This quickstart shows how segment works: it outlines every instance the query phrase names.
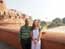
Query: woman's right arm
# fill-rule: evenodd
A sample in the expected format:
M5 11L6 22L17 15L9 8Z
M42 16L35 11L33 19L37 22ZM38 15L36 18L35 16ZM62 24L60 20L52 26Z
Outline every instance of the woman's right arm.
M36 42L34 38L33 37L33 33L32 32L30 33L31 37L31 41L35 42L33 43L36 44Z
M32 41L36 40L33 38L33 33L31 31L30 36L31 36L31 40L34 40Z

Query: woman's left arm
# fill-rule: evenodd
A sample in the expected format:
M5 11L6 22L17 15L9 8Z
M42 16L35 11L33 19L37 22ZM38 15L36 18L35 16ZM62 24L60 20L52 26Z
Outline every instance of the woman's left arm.
M42 32L40 32L38 37L38 41L41 40L42 36Z
M40 32L39 37L39 39L42 39L42 32Z

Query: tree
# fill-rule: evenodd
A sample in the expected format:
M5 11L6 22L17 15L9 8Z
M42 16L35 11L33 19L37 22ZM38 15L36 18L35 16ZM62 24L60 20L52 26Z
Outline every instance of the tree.
M63 25L62 20L59 18L55 18L48 27L51 28L49 27L53 27L62 26Z
M62 20L65 25L65 16Z
M46 24L46 22L45 21L41 21L41 26L45 26Z
M55 23L56 26L61 26L62 24L62 20L60 18L56 18L51 22Z

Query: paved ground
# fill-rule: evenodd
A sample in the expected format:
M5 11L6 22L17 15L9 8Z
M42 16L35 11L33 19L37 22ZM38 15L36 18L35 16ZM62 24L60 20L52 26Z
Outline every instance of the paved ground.
M56 32L65 33L65 26L59 26L61 27L57 27L46 30L48 32Z
M3 42L0 42L0 49L16 49L7 44Z

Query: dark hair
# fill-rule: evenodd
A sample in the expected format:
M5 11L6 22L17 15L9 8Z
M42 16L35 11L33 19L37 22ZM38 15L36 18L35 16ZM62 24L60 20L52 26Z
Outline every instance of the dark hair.
M30 19L26 18L25 21L25 26L27 26L29 24L28 21Z
M31 30L35 29L35 21L39 21L40 23L40 20L35 19L33 22L32 29ZM39 32L41 30L39 27Z
M29 21L27 20L29 19L25 19L25 22Z

